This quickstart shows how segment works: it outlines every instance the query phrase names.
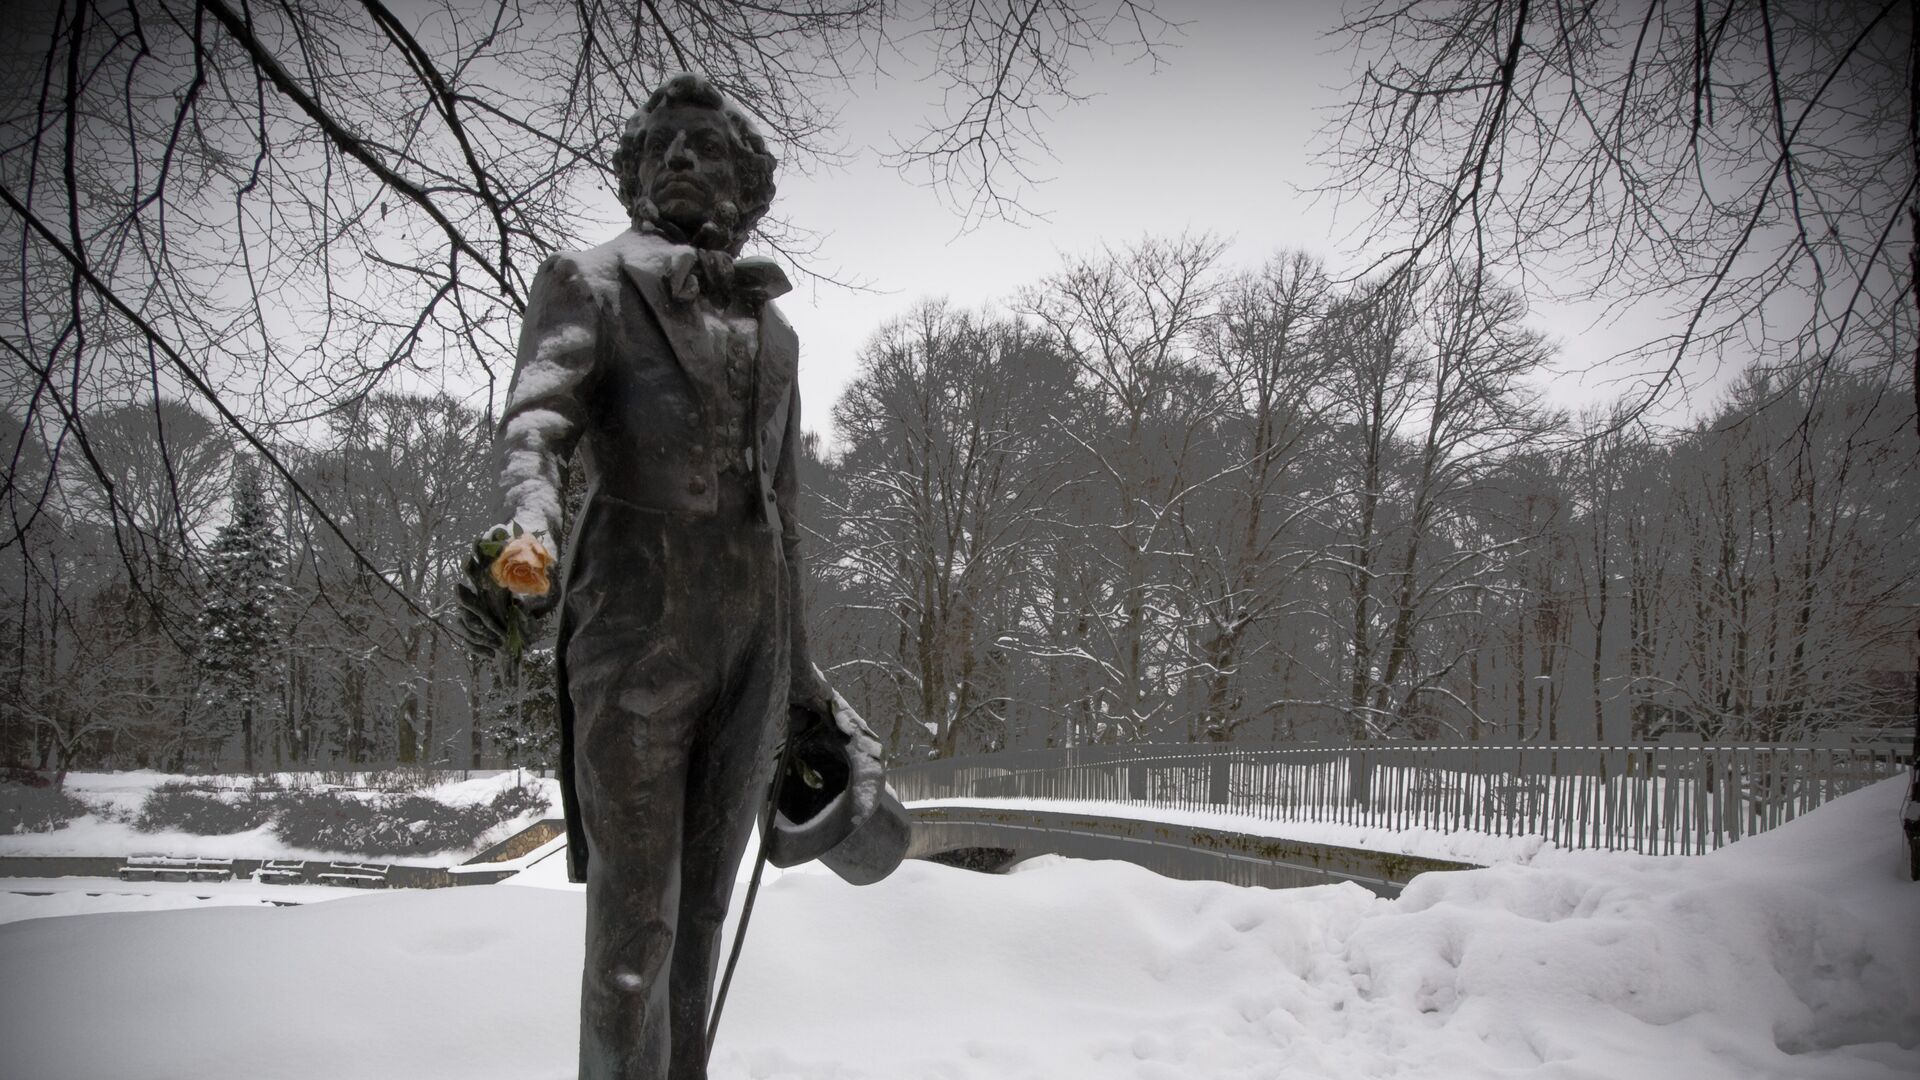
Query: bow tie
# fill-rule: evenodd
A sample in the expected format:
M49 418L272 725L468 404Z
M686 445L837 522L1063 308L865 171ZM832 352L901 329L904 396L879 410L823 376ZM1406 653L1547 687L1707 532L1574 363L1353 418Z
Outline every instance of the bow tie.
M665 275L672 297L678 302L685 303L703 295L722 309L737 301L756 312L764 302L791 291L792 285L784 273L772 259L760 256L735 259L724 251L682 247L674 252Z

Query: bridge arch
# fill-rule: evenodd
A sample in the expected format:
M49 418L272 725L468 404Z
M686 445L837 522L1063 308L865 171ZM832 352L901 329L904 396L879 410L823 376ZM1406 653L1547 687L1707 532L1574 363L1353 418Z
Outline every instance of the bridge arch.
M1474 868L1467 864L1124 817L1099 816L1019 808L944 806L915 808L909 856L996 873L1042 853L1089 859L1119 859L1176 879L1224 881L1241 885L1288 888L1352 881L1382 896L1395 897L1417 873Z

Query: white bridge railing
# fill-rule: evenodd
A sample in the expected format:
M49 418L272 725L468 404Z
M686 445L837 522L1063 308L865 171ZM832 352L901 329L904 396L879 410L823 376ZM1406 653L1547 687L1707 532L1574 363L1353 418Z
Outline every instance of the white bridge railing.
M1358 743L1304 746L1099 746L961 758L890 769L889 780L903 801L961 798L1085 800L1213 812L1270 820L1337 822L1399 830L1414 828L1539 836L1559 846L1669 854L1698 854L1779 825L1839 796L1904 771L1912 753L1896 746L1726 745L1539 745Z

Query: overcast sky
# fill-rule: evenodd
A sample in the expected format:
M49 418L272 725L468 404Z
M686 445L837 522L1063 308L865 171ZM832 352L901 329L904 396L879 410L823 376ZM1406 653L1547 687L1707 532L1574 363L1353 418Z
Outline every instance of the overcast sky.
M1306 193L1323 178L1312 157L1323 144L1318 134L1350 81L1350 56L1328 32L1340 17L1336 0L1182 0L1161 4L1167 16L1187 20L1163 52L1161 65L1106 55L1083 61L1075 87L1091 99L1059 109L1046 128L1047 147L1035 149L1035 172L1048 180L1026 194L1023 204L1045 220L1019 225L993 221L963 234L963 220L932 191L880 163L878 152L930 114L936 87L909 79L866 84L844 105L841 132L850 149L875 148L845 167L781 171L775 210L796 226L824 234L813 268L870 285L871 292L855 292L794 274L798 289L780 302L802 339L801 378L806 427L831 435L831 405L856 371L858 349L876 329L923 298L942 296L965 308L1007 301L1015 290L1058 268L1060 257L1152 235L1207 231L1229 242L1225 265L1252 268L1283 247L1319 254L1338 272L1356 267L1366 241L1363 209ZM1541 383L1551 403L1573 407L1618 394L1593 367L1628 343L1617 333L1589 333L1589 323L1543 307L1534 322L1560 345L1559 377Z
M865 293L805 282L781 303L802 340L801 380L807 427L828 432L830 406L855 371L858 349L874 330L925 297L944 296L967 308L1006 300L1014 290L1056 269L1062 256L1155 234L1208 231L1230 242L1229 264L1254 266L1281 247L1297 247L1334 257L1334 213L1291 188L1315 183L1309 145L1347 78L1348 62L1325 32L1338 17L1338 3L1218 0L1162 4L1167 16L1189 20L1163 53L1161 66L1111 55L1084 62L1076 87L1091 99L1061 108L1046 127L1047 147L1034 153L1034 173L1048 179L1023 197L1025 207L1046 219L1023 226L994 221L962 234L963 220L933 192L881 164L873 152L847 168L783 174L777 209L796 225L826 233L819 255L820 268L865 281L876 291ZM841 114L850 145L886 147L892 134L907 136L930 109L933 85L903 80L865 89Z

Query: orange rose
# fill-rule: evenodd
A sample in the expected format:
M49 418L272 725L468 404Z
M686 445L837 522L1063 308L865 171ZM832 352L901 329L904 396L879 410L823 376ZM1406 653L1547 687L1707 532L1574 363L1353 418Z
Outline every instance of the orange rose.
M556 559L542 542L530 535L523 535L510 540L490 566L491 577L498 584L518 596L544 596L550 589L548 569Z

